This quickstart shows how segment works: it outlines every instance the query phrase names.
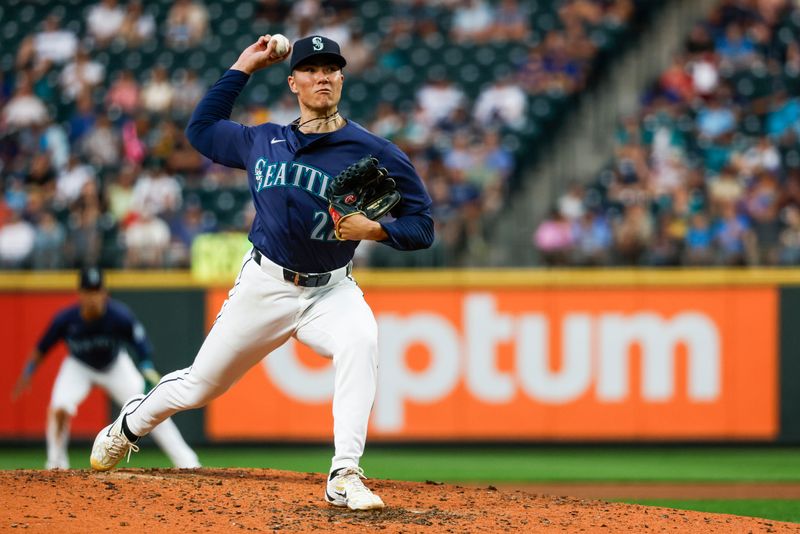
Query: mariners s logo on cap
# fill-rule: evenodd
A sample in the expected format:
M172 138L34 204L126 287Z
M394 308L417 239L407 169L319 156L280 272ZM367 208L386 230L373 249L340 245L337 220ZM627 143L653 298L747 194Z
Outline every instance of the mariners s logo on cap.
M341 55L341 51L338 43L324 36L314 35L297 40L293 45L290 63L290 70L295 70L295 68L304 63L313 59L320 59L328 61L341 67L346 66L346 59Z
M95 290L103 287L103 273L98 267L88 267L81 270L79 278L79 288L86 290Z

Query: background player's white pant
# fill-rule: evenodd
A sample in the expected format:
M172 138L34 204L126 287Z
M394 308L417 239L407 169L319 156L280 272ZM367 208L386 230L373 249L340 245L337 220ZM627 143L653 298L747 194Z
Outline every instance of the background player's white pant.
M54 413L60 410L74 417L80 404L87 397L93 385L97 385L106 391L115 402L120 405L133 396L143 392L145 386L144 379L127 353L121 352L108 369L103 371L96 370L71 356L65 358L58 373L52 392L47 424L47 467L69 468L67 452L69 436L69 424L59 429ZM184 468L200 467L197 456L184 440L174 422L168 420L153 433L153 438L175 467Z
M191 367L165 375L144 401L128 413L126 420L128 427L134 434L145 435L171 415L179 411L203 406L227 390L250 368L293 336L323 356L332 358L335 370L335 386L333 404L335 453L331 469L357 465L364 449L368 420L376 391L377 373L377 327L373 314L356 283L349 277L319 288L299 287L266 273L247 255L239 276Z

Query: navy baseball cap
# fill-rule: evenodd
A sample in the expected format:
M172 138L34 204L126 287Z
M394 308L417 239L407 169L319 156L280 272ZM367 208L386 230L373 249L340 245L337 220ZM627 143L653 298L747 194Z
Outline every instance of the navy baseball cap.
M339 44L328 38L316 35L303 38L296 41L292 48L292 53L290 63L290 70L294 70L301 63L311 58L325 56L341 67L346 66L346 60L341 54Z
M80 271L80 280L79 287L83 290L97 290L103 288L103 273L98 267L90 267L84 268Z

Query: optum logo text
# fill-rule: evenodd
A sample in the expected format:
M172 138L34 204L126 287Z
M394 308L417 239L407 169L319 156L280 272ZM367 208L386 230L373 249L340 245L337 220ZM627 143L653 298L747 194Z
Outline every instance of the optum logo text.
M568 313L555 330L561 337L560 365L555 371L551 365L551 319L543 313L500 313L493 295L474 293L464 297L462 309L463 331L442 315L422 312L406 315L385 313L378 316L380 339L379 387L371 421L376 429L389 432L403 430L406 402L433 403L447 398L461 382L470 395L483 403L501 405L509 402L520 393L539 403L554 405L571 403L588 394L601 403L622 403L636 395L651 403L669 402L676 397L676 355L678 346L684 346L687 354L686 398L691 402L704 403L716 401L721 395L721 359L719 330L706 314L689 310L667 317L648 311L627 314L615 313ZM333 390L333 368L310 369L299 362L290 345L285 345L263 361L275 385L287 395L301 402L315 403L329 401ZM411 347L420 345L428 349L429 361L425 369L414 371L407 366L406 355ZM635 345L641 349L641 391L632 392L631 350ZM501 343L513 346L513 369L501 370L498 365L498 348Z

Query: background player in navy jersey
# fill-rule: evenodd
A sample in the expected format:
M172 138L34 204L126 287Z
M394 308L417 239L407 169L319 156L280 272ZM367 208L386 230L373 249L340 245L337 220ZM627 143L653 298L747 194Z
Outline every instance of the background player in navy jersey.
M115 422L97 436L91 455L92 466L101 470L112 469L129 450L115 445L122 438L131 445L175 412L202 406L223 393L254 365L292 336L334 362L335 376L333 408L335 450L324 495L329 503L354 509L383 508L384 502L363 485L359 462L364 450L369 415L376 391L378 354L376 319L351 275L351 259L360 240L374 240L403 251L429 247L433 239L430 199L408 157L393 144L340 115L338 108L343 86L345 61L336 42L319 35L300 39L281 57L274 53L276 41L267 34L245 50L198 105L186 130L193 147L217 163L246 170L257 214L248 237L254 247L243 260L241 271L192 366L166 375L144 399L132 399ZM403 200L391 210L392 220L377 222L357 214L343 219L338 229L342 240L336 239L325 195L327 184L341 171L366 155L373 155L395 180ZM300 115L292 124L246 126L229 121L235 99L254 72L284 60L291 52L289 88L297 96Z
M13 393L15 398L26 389L36 368L52 347L62 339L66 342L69 352L61 366L53 387L46 428L47 452L46 468L69 469L68 448L70 420L94 385L103 388L115 402L121 405L131 397L144 392L146 380L153 386L160 378L151 361L151 348L143 327L127 307L109 297L104 287L102 272L95 267L81 270L79 288L79 302L66 308L57 314L32 352ZM174 423L169 419L152 434L154 439L176 467L187 468L199 467L197 455L186 443ZM138 357L140 374L129 355L129 349Z

